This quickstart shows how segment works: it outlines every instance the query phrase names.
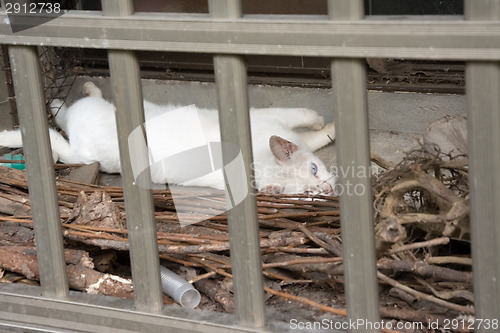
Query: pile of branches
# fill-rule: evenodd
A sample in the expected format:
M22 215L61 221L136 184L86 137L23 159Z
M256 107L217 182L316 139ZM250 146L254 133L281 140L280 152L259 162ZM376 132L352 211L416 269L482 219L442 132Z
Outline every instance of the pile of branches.
M446 161L438 157L433 158L410 155L403 162L380 175L374 184L376 216L376 231L379 277L381 283L388 287L382 291L381 315L385 318L425 322L473 313L469 256L456 258L434 256L433 249L449 246L453 232L446 233L435 228L427 233L433 237L416 237L409 225L418 225L424 218L424 223L440 223L447 231L452 226L461 226L466 219L467 199L457 175L467 177L461 166L452 167L458 161ZM342 293L343 273L338 201L336 197L322 196L257 194L257 199L265 289L268 294L303 303L326 312L344 316L346 312L285 291L286 287L296 285L319 285L336 293ZM126 215L122 188L77 182L58 178L57 184L61 221L65 243L70 288L87 292L132 298L133 292L129 269L120 264L119 257L128 251L128 235L126 227ZM234 302L232 292L227 215L210 216L211 205L224 199L223 193L191 190L186 193L185 201L205 195L207 207L193 207L191 212L195 217L208 216L202 222L180 227L171 191L167 190L154 190L153 195L157 225L158 248L163 264L176 271L194 284L196 288L216 304L215 310L234 312ZM0 167L0 268L21 274L32 280L39 280L26 176L22 171ZM165 304L174 302L165 295ZM429 210L429 205L436 209L432 214ZM414 199L418 190L421 196Z
M463 155L444 154L436 148L432 150L421 148L409 152L402 162L379 175L374 183L376 220L380 221L391 219L403 225L413 225L426 231L429 237L441 235L464 240L470 240L469 216L468 163L467 156Z
M436 317L450 317L473 314L472 272L472 263L470 249L470 235L468 161L467 156L441 152L439 147L425 148L422 144L421 147L409 152L399 164L393 165L376 156L372 156L372 160L386 169L373 178L374 201L377 242L379 277L384 282L380 272L389 269L394 272L394 265L406 267L396 269L400 272L397 276L398 283L397 290L391 290L398 299L405 300L404 307L434 314L426 319L433 321ZM386 242L382 236L388 229L396 236L395 243ZM443 308L431 310L436 305ZM392 265L387 264L392 260Z
M121 187L97 185L72 181L59 178L56 182L63 233L66 244L66 257L68 265L82 266L68 273L70 287L87 292L98 292L87 288L95 288L95 282L106 277L108 285L97 289L107 295L133 297L132 288L123 285L123 279L103 275L113 272L129 278L130 272L115 272L111 266L101 261L116 261L116 254L109 255L109 251L128 251L129 247L123 191ZM276 267L293 267L290 271L320 273L326 280L328 269L341 262L341 250L339 220L339 204L337 198L326 196L289 195L273 196L258 194L257 199L261 240L260 244L265 262L265 276L291 283L306 281L293 274L286 276L272 270ZM158 249L161 258L188 267L196 268L196 277L190 279L201 291L205 290L209 297L219 301L226 311L232 312L234 304L229 292L224 298L217 291L221 287L210 278L231 270L227 217L225 213L214 216L207 215L216 201L223 202L224 194L219 191L208 192L192 189L183 197L186 202L204 195L206 207L193 206L191 213L194 217L208 216L205 221L185 226L179 224L175 205L170 190L153 190L153 196L157 229ZM30 201L26 174L22 171L0 166L0 267L23 275L35 280L39 278L35 254ZM79 272L86 270L86 281L81 281ZM90 269L103 272L91 272ZM29 260L30 266L24 265ZM206 274L199 274L202 269Z

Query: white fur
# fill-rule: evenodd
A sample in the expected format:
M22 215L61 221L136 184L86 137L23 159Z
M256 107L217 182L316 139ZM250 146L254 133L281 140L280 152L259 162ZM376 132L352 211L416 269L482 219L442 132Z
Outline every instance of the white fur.
M251 122L255 180L257 189L277 193L300 193L307 192L332 194L335 180L320 160L311 152L328 144L335 135L333 123L323 126L323 119L315 111L298 108L270 108L266 109L251 109ZM91 83L84 85L84 92L88 95L67 108L59 101L53 102L53 112L56 116L56 122L68 135L69 143L55 130L50 131L51 146L62 163L86 163L100 162L102 172L120 173L120 164L114 105L103 99L99 89ZM160 123L155 121L146 127L148 146L151 150L161 150L165 157L197 147L204 140L220 142L218 114L216 110L197 109L205 133L198 133L193 123L185 120L191 119L185 110L179 110L179 105L157 105L145 100L144 105L146 121L160 115L167 120ZM183 178L185 171L173 165L152 166L151 175L153 182L183 185L207 186L219 189L225 188L222 173L215 173L192 180ZM278 136L291 142L299 148L285 161L279 159L270 149L271 136ZM18 147L22 145L20 131L5 131L0 133L0 146ZM297 132L292 129L300 127L310 128L314 131ZM279 152L284 142L280 141L274 145ZM316 175L312 174L312 163L318 167Z

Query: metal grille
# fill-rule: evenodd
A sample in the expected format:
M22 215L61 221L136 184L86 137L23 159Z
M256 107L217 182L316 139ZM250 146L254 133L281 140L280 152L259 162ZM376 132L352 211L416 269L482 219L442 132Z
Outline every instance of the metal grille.
M248 54L313 56L331 58L334 119L337 123L337 148L339 168L355 165L369 168L369 147L366 94L366 69L363 57L466 60L466 88L468 105L471 188L471 213L476 318L497 318L500 311L500 244L500 204L500 177L496 177L500 157L500 0L465 0L465 20L396 19L363 19L363 0L328 0L329 16L241 16L240 0L209 0L210 14L133 15L132 0L107 0L102 2L103 12L71 12L45 24L13 34L5 12L0 13L0 41L8 45L25 148L42 289L0 285L0 327L40 331L42 326L53 330L92 331L129 331L152 332L164 331L189 332L282 331L265 317L255 198L251 195L229 213L232 262L236 297L236 316L165 308L162 304L151 192L134 186L126 138L132 130L143 123L142 94L135 50L213 53L221 124L221 139L239 145L248 168L252 160L249 125L246 67L242 55ZM107 49L115 103L118 109L117 119L123 174L135 299L134 303L102 297L69 292L65 269L54 176L45 112L39 61L36 47L41 45ZM341 196L341 221L344 244L345 282L349 318L379 321L372 216L370 190L364 196ZM346 176L339 183L359 181L369 190L369 180L350 179Z

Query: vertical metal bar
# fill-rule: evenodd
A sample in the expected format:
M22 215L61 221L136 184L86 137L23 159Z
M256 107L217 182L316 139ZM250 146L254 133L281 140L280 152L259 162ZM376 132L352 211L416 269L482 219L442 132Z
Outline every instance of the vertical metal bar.
M250 166L253 161L251 139L246 65L242 57L229 55L214 55L215 80L217 85L218 103L222 142L234 143L240 147L245 164L249 194L239 205L228 211L228 219L232 268L236 302L236 313L239 324L250 327L261 327L265 325L265 316L263 283L258 226L257 206L255 196L255 189L251 186L254 176ZM228 0L209 0L210 12L213 18L241 18L241 10L240 1Z
M334 100L334 118L336 122L337 135L336 144L339 173L341 222L344 256L345 287L348 315L353 320L365 320L372 323L380 320L378 309L378 294L373 222L373 204L370 180L370 154L366 83L367 77L365 59L333 59L331 69ZM363 0L329 0L329 19L342 20L355 20L363 18ZM363 329L362 332L378 332L378 330ZM359 172L360 168L364 170L363 174Z
M62 236L53 162L52 158L45 105L45 98L43 90L38 53L35 47L27 46L9 46L9 52L15 91L27 168L29 189L34 227L41 286L44 296L62 298L68 296L68 286Z
M0 112L2 119L0 122L0 129L10 129L19 124L13 84L9 57L8 46L6 45L1 45L0 48L1 55L0 60L0 66L4 69L3 73L0 73L0 100L3 102L0 102ZM7 101L10 103L5 103Z
M160 311L163 307L163 301L160 278L156 226L151 189L141 187L135 181L129 151L128 137L133 130L142 127L145 121L143 105L143 100L139 66L134 52L130 51L108 50L108 56L116 115L120 154L121 169L123 180L131 261L134 289L135 305L137 309L145 311ZM121 16L133 14L133 5L131 0L105 0L102 4L105 15ZM134 162L140 161L144 166L149 162L147 150L143 149L138 156L133 156ZM150 175L146 174L149 179L141 179L150 184Z
M240 1L214 0L209 0L209 8L210 14L212 18L229 19L236 19L242 17L242 10Z
M470 61L466 63L466 94L468 114L468 147L470 174L471 230L474 285L474 294L476 313L476 318L485 319L499 319L500 309L500 245L500 204L500 179L497 175L500 162L500 62ZM465 4L465 14L467 20L500 20L500 0L467 0ZM476 332L488 332L484 325Z

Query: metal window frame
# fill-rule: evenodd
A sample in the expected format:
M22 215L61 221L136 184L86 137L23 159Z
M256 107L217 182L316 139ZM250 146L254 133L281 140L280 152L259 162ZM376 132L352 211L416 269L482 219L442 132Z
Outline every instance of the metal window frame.
M135 331L152 332L171 327L181 332L258 332L287 331L287 326L266 322L262 294L251 291L263 290L254 197L247 200L229 218L236 293L236 316L165 307L160 303L158 261L150 192L125 185L126 208L129 215L128 227L139 231L130 235L133 276L136 295L135 302L68 291L49 142L35 46L40 45L108 49L115 103L119 109L117 120L125 179L129 179L126 137L130 130L143 123L142 94L134 50L201 52L214 54L222 138L240 145L247 162L251 161L246 68L241 56L246 54L315 56L332 58L332 68L335 114L338 124L338 159L341 166L354 165L367 166L369 149L365 74L362 59L368 57L467 60L467 93L471 180L471 217L476 317L493 319L500 311L500 264L495 259L500 257L500 247L495 241L500 238L500 206L490 203L500 201L500 179L492 176L500 164L500 96L500 0L466 0L466 20L439 21L422 18L404 20L362 19L362 0L329 0L329 16L241 16L239 1L210 0L210 15L133 14L129 1L107 0L103 13L74 11L40 26L12 34L6 13L0 11L0 42L9 45L10 58L16 70L13 75L28 165L28 171L42 284L41 288L0 284L0 327L31 331L56 330L96 331L96 328L119 332ZM346 258L346 294L350 319L378 320L375 264L370 198L368 194L361 197L341 196L342 225ZM356 227L361 239L354 240ZM238 132L231 129L231 124L237 124ZM369 189L369 179L362 182ZM346 85L336 84L342 78Z
M246 185L250 192L242 202L228 211L228 222L230 242L230 249L235 297L235 312L237 321L243 326L260 328L265 326L264 289L261 261L259 230L255 190L252 186L254 175L250 164L253 159L251 141L248 89L246 64L243 58L237 55L224 55L216 54L213 59L214 66L221 136L221 141L235 144L240 147L243 159L248 162L245 166L247 179ZM225 0L209 0L209 11L214 19L237 19L242 16L241 1ZM223 156L225 165L230 162Z
M499 260L500 248L498 241L500 234L500 205L496 204L500 199L500 178L492 176L497 172L500 162L500 62L486 61L468 61L466 65L466 94L468 118L468 135L471 205L471 232L475 307L476 311L476 318L497 319L500 313L500 264ZM486 0L476 1L470 0L465 2L465 14L467 20L500 21L500 1ZM480 332L488 331L483 328Z
M348 188L349 184L360 184L364 190L363 195L356 195L347 191L340 196L341 228L343 243L344 273L344 281L348 316L353 320L365 320L372 323L380 321L378 306L379 302L376 269L375 242L373 227L373 203L371 186L369 130L368 122L367 83L367 73L365 60L357 58L334 58L331 63L331 74L334 99L333 108L337 136L336 140L337 160L337 169L345 171L354 168L364 168L366 177L360 178L351 173L340 172L339 183L343 189ZM328 5L329 15L331 20L356 22L364 17L363 0L354 1L350 0L345 1L329 0ZM365 332L379 332L373 328Z
M134 289L135 306L139 310L158 312L163 308L163 298L161 288L157 239L152 190L143 188L135 181L133 172L128 140L129 136L135 128L142 128L145 121L139 64L133 51L109 49L108 57L116 116L118 138L125 204L127 215L127 229L129 234L130 256ZM133 5L132 0L110 0L102 2L103 11L104 15L112 17L128 16L133 14ZM149 155L145 148L134 158L134 163L149 164ZM150 184L150 174L146 172L147 181Z
M420 59L479 60L500 60L499 48L500 40L500 22L452 20L440 21L415 17L405 20L380 20L334 21L325 16L318 16L303 18L299 16L246 16L240 19L223 20L213 19L206 15L156 15L140 13L124 17L106 17L97 12L72 11L57 19L24 31L12 34L6 13L0 13L0 35L4 44L13 44L58 46L92 48L160 51L197 52L227 54L288 55L326 57L344 57L355 58L378 57Z

